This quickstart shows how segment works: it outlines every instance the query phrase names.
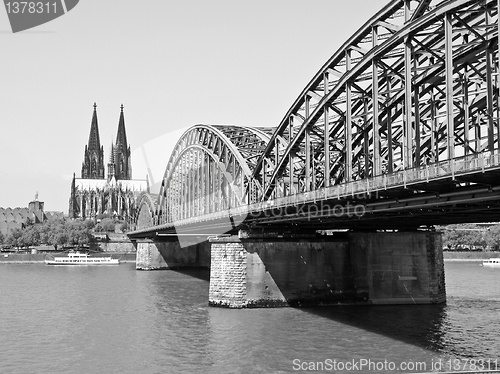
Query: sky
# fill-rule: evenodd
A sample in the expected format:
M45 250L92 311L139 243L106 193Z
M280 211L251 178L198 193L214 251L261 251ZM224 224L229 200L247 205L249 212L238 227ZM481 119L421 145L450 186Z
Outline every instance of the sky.
M104 147L105 167L117 132L121 103L124 107L127 138L132 150L133 179L145 179L149 166L153 192L157 189L175 142L186 129L196 124L232 124L246 126L277 126L295 100L314 75L348 38L386 4L388 0L82 0L66 14L50 22L16 34L12 33L5 8L0 8L0 207L24 207L38 195L38 199L45 202L45 211L67 211L73 173L80 177L85 146L88 142L94 101L97 105L100 139Z

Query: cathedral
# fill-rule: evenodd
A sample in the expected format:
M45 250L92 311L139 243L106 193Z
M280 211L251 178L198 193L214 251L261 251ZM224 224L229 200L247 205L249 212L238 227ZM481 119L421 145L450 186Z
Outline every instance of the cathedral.
M105 177L104 160L104 149L100 142L96 105L94 102L94 109L91 122L90 134L88 143L85 147L84 156L81 172L81 179L73 175L69 205L69 218L96 219L106 216L119 218L128 221L136 212L136 202L138 195L142 192L149 192L149 185L148 180L132 180L131 155L130 146L127 142L123 106L121 108L116 138L116 142L111 144L111 150L107 167L107 177Z

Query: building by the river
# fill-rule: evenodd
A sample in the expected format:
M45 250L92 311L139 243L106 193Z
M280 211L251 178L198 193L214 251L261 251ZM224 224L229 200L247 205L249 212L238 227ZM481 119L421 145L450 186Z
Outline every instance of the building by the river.
M29 202L28 207L19 208L21 207L13 208L4 208L0 207L0 233L7 237L10 233L16 229L22 229L27 225L41 223L53 220L63 219L63 212L52 212L44 211L44 202L38 201L38 194L37 194L34 201Z
M69 218L95 219L101 216L109 216L126 220L134 215L137 208L136 201L140 193L149 190L149 184L147 179L132 179L131 154L130 146L126 137L124 114L122 104L119 120L116 141L111 147L107 169L107 176L105 176L104 157L104 149L100 142L96 104L94 104L89 140L85 148L80 179L74 174L71 186L71 193L69 203Z

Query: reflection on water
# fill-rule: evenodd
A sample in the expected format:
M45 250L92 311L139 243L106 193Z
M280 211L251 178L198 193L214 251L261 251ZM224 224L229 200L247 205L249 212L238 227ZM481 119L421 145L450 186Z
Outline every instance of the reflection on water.
M358 328L372 332L438 352L443 350L443 332L442 328L446 315L446 304L438 304L436 305L412 305L390 306L344 306L338 307L316 308L309 311L318 316L331 319Z
M0 343L4 359L0 361L0 373L205 373L282 373L293 372L293 362L364 359L426 362L429 366L439 358L497 358L500 351L500 324L498 320L500 269L485 269L474 263L458 263L446 263L448 303L439 305L353 307L349 306L297 309L293 308L234 310L208 307L208 271L168 271L146 272L135 271L132 263L110 268L62 268L39 265L5 265L0 268L0 281L3 286L0 295Z

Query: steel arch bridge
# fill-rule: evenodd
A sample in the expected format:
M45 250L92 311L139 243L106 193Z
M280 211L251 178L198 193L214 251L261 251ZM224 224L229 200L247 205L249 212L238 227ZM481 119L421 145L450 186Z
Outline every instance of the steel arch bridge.
M155 202L149 195L144 194L136 221L138 228L145 228L155 225L169 225L175 222L196 217L208 215L246 205L248 197L249 182L252 177L252 173L274 130L273 128L259 128L222 125L205 125L201 124L192 127L181 136L173 150L165 171L157 200Z
M247 225L292 225L320 228L383 228L414 227L423 224L498 220L500 187L499 42L498 0L467 1L463 0L392 0L344 43L309 82L277 126L272 128L197 125L188 130L178 142L167 165L156 209L145 203L153 224L139 224L134 234L138 235L182 225L216 222L223 212ZM336 215L332 204L348 214ZM363 216L354 213L361 206ZM317 214L311 219L311 206Z

